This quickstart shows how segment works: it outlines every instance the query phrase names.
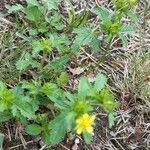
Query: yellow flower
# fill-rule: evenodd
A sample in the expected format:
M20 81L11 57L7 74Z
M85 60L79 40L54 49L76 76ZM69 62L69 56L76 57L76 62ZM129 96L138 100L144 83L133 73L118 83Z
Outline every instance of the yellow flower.
M77 127L76 131L77 129L77 134L80 134L84 131L86 131L91 134L93 133L93 129L92 124L93 126L94 122L96 116L95 115L91 116L87 115L89 114L85 114L76 120Z

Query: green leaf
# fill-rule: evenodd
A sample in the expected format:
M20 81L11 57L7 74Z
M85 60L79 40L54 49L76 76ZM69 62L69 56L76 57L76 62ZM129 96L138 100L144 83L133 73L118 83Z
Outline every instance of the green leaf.
M137 16L133 11L129 10L127 13L127 14L131 19L133 22L137 24L138 22L139 21Z
M60 121L60 122L56 124L54 128L52 130L50 134L51 134L50 137L51 144L53 145L57 144L62 141L65 135L66 131L66 127L63 121Z
M122 26L119 32L119 33L130 34L134 33L135 31L133 27L134 26L126 25L124 26Z
M64 71L64 65L68 62L70 58L70 54L63 56L60 58L51 62L50 61L50 66L54 68L55 69L59 70L60 71Z
M26 36L21 33L16 33L18 34L16 35L22 39L27 42L31 42L31 39L30 38Z
M32 106L31 105L27 100L28 100L28 97L27 97L23 95L20 95L16 96L15 100L12 107L11 107L13 114L13 116L16 116L18 111L25 117L29 118L30 119L35 119L36 118L35 113Z
M58 84L63 85L67 83L69 79L69 77L67 73L66 72L62 72L58 79L57 80Z
M17 60L16 67L17 69L21 71L26 69L31 63L32 62L32 58L30 54L27 52L28 53L24 53L26 52L22 53L21 59L18 61Z
M1 82L0 83L0 112L2 112L10 108L15 98L14 95L11 90L8 90L5 85Z
M41 13L37 6L32 6L27 8L26 7L25 14L26 12L26 17L28 20L36 22L40 20L38 19L40 19L42 14Z
M86 143L87 144L91 144L93 139L91 134L90 134L87 132L83 132L83 137Z
M4 112L5 110L9 109L8 104L6 102L0 101L0 112Z
M32 37L33 36L38 34L38 30L36 29L29 29L29 33Z
M56 84L50 83L45 83L42 88L42 92L53 102L54 102L54 105L59 108L61 108L65 106L65 104L63 100L62 90L57 87Z
M103 109L108 113L112 112L113 110L114 112L115 107L116 109L118 105L117 104L114 100L114 97L113 96L108 89L102 89L99 96L98 100L101 104L102 102Z
M59 89L58 88L56 84L50 83L45 83L42 88L42 92L47 96L51 98L51 96L52 98L54 94L56 91L57 93Z
M12 116L11 112L7 111L3 111L5 112L0 112L0 123L5 122L12 118Z
M4 91L6 88L5 84L1 81L0 82L0 91Z
M49 16L50 17L46 16L45 19L51 26L57 30L61 30L62 31L65 26L66 26L63 21L62 22L63 17L60 13L59 11L53 11L53 15ZM56 34L55 32L54 34Z
M9 5L4 6L8 9L8 13L15 13L19 11L22 11L24 8L22 5L18 4L14 5L11 6Z
M95 7L97 8L94 8L93 12L99 16L103 23L104 22L109 22L110 20L110 11L109 13L108 9L100 7Z
M90 44L91 47L94 52L98 52L100 49L100 40L98 40L98 37L94 36L92 39L91 43Z
M71 10L69 13L69 17L68 21L67 32L68 32L75 28L82 27L85 25L88 19L88 17L89 13L86 11L84 11L79 15L78 16L74 10Z
M109 127L109 128L113 128L111 127L114 126L116 120L115 115L113 112L110 112L108 115Z
M29 90L29 93L34 95L39 94L40 88L41 90L40 83L41 82L34 81L30 82L24 81L22 83L22 88L25 89ZM38 83L39 83L39 84L38 85Z
M33 48L32 53L33 58L34 57L38 56L39 53L41 53L39 52L43 50L43 47L40 41L33 41L32 44Z
M69 92L67 91L68 92L64 92L65 97L69 100L69 101L74 102L75 98L75 96Z
M19 60L18 62L17 60L16 67L17 69L21 71L26 69L30 64L30 61L26 60Z
M119 37L122 41L124 47L127 47L128 42L128 38L124 35L123 34L119 34Z
M50 143L51 145L50 136L50 131L44 128L44 130L42 134L42 138L45 144L49 145Z
M65 55L58 59L51 62L50 65L52 67L60 71L64 71L64 65L69 61L72 56L79 52L80 48L79 50L80 46L77 44L73 44L71 48L71 49L70 53Z
M30 135L39 135L42 131L43 130L42 127L37 124L31 124L26 127L26 132Z
M60 53L66 52L68 49L70 42L67 36L63 34L60 36L58 36L58 35L54 33L55 34L51 34L49 35L52 42L52 47L56 48Z
M29 6L39 6L39 4L37 0L26 0L26 1Z
M74 33L76 33L77 34L75 38L74 43L78 44L80 46L88 45L92 40L93 36L93 30L92 32L91 28L87 28L83 27L82 28L78 28L74 29Z
M44 33L48 32L48 23L47 22L43 22L39 24L37 30L39 31L37 32Z
M52 10L53 9L57 10L58 8L59 3L60 5L61 0L44 0L44 1L47 5L48 6L48 10Z
M107 78L102 74L98 74L96 77L94 85L94 87L98 92L102 90L105 86L107 82Z
M33 57L37 57L41 50L42 52L43 50L44 55L45 53L49 54L52 50L52 44L51 40L47 39L42 39L44 40L32 41L31 45L32 43L33 48L32 55Z
M66 123L66 118L65 120L67 113L65 112L63 113L62 113L56 117L55 118L55 119L51 121L49 125L49 129L51 129L50 134L50 141L52 145L57 144L62 141L65 135L67 129L65 128L67 128Z
M0 150L3 150L4 136L4 134L0 133Z
M72 111L73 112L68 112L68 113L65 118L65 121L67 130L72 130L73 129L73 125L75 121L75 119L76 113Z
M88 91L90 91L90 85L86 77L82 77L79 82L78 89L78 96L84 100L87 95L88 95Z

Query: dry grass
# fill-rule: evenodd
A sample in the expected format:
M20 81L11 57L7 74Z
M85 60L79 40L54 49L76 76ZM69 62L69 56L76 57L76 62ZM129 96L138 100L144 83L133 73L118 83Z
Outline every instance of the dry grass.
M96 150L101 149L118 150L129 150L133 149L144 150L148 150L150 147L150 122L149 118L150 112L150 79L149 81L150 73L150 50L149 52L150 45L149 18L145 16L144 12L148 9L148 4L145 2L143 5L143 1L139 5L140 9L137 9L141 20L141 24L139 24L135 36L131 39L129 44L127 48L116 49L115 47L111 51L112 58L110 59L113 61L107 63L102 66L105 67L105 74L109 75L110 81L110 86L117 96L118 101L120 101L120 108L116 111L117 115L117 119L115 127L111 131L107 127L101 123L104 117L103 114L100 117L98 124L99 125L97 131L96 142L94 148ZM149 16L148 12L146 15Z
M3 22L5 25L2 26L0 32L0 80L3 80L7 82L8 83L14 82L17 78L18 76L18 72L15 67L15 65L19 52L19 48L16 44L16 37L15 33L16 31L12 28Z

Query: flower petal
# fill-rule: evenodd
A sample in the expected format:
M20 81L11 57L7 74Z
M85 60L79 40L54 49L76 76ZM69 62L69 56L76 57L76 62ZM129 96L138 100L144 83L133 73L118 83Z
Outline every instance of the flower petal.
M83 132L83 128L79 127L78 129L77 127L77 134L81 134Z
M90 121L93 122L94 122L94 121L96 117L96 115L92 115L94 116L91 116Z
M88 126L86 129L88 133L92 134L93 132L93 127L92 126Z
M85 119L89 119L89 115L87 113L82 116L84 120Z
M94 124L94 121L96 117L95 115L91 116L87 114L83 114L82 116L76 119L76 126L77 124L76 129L77 134L81 134L85 129L88 133L92 134L93 133L93 129L92 125Z
M82 119L80 118L76 120L76 124L81 124L82 123Z

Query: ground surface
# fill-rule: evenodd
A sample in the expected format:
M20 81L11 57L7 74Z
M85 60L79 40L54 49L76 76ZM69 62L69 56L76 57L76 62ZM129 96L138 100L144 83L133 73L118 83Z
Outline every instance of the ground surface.
M87 75L91 80L96 73L97 72L101 72L105 74L109 77L109 84L112 90L116 94L116 98L120 105L119 109L116 111L117 117L116 125L110 130L107 121L106 114L97 108L95 111L98 115L98 119L96 121L96 126L94 138L92 145L85 145L81 140L78 149L83 150L133 150L131 149L140 150L146 150L150 149L150 121L149 117L150 113L150 88L149 86L150 64L150 5L149 0L140 0L136 10L140 21L135 35L130 41L128 47L119 47L113 44L110 55L112 57L104 63L101 67L97 67L94 71L85 71L93 66L93 58L95 61L97 60L95 56L91 55L90 56L86 53L81 53L82 58L88 60L88 66L84 67L84 73L81 68L78 73L72 77L71 81L74 86L79 77L83 74ZM0 21L0 80L4 80L10 85L14 84L17 77L17 72L14 65L17 56L20 51L12 51L16 46L15 40L16 36L11 26L6 20ZM53 148L47 147L46 149L39 137L30 137L19 131L22 129L17 128L17 123L9 122L10 123L3 124L0 128L7 136L5 143L5 149L21 150L25 148L22 144L27 143L27 150L37 150L43 147L43 149L66 150L70 150L74 144L75 138L69 143L65 141ZM0 0L0 11L5 17L5 12L4 5L7 3L15 3L16 1L12 1ZM109 2L104 0L100 2L97 0L94 5L98 4L107 7ZM76 61L76 67L78 68L82 62L81 58L80 60Z

